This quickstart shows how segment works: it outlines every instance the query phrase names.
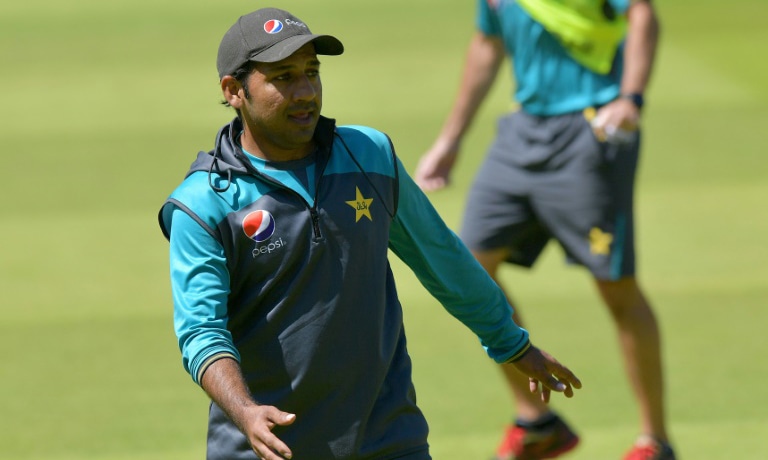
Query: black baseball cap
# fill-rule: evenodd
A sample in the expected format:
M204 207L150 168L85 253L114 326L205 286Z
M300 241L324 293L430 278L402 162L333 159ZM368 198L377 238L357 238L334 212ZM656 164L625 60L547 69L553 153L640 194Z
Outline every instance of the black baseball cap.
M217 67L220 79L227 75L231 75L248 61L263 62L274 62L284 59L309 42L313 42L316 54L327 55L341 55L344 50L343 44L336 38L330 35L313 35L305 23L287 11L275 8L264 8L242 16L230 28L223 37L218 50Z

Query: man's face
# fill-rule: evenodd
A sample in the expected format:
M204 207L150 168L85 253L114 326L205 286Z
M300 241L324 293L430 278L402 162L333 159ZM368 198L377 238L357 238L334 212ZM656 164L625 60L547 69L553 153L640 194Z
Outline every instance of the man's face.
M249 95L240 109L244 122L261 150L271 155L291 159L293 153L308 154L311 147L311 142L319 117L322 105L322 86L319 73L320 63L317 58L313 45L309 43L284 60L272 63L257 63L254 70L247 79Z

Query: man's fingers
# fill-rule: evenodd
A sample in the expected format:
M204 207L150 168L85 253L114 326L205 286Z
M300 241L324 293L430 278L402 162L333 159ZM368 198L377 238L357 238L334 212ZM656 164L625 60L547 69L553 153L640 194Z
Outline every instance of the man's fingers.
M547 379L547 387L553 391L562 392L566 397L570 398L574 396L574 388L580 389L582 385L580 380L569 370L563 367L557 373L553 373L549 379Z
M292 458L292 451L279 439L272 434L271 441L267 443L272 450L280 454L281 458L289 459ZM284 426L292 424L296 419L296 415L292 413L282 412L274 419L274 424Z
M295 420L296 419L296 415L291 413L283 413L281 418L277 421L276 420L276 424L284 426L284 425L288 425L292 424Z
M292 424L296 418L295 414L282 411L275 407L271 406L270 407L262 406L263 408L262 416L267 428L271 431L274 426L277 425L283 426Z
M546 392L547 400L549 399L549 393L552 391L564 393L565 396L571 398L574 394L572 383L565 379L559 378L553 375L549 375L546 379L540 380L532 378L529 379L529 388L532 393L542 392L542 400L544 400L544 396ZM576 380L578 384L577 388L581 386L580 382ZM539 384L541 384L541 389L539 389Z
M517 369L529 376L529 388L532 393L541 393L542 401L548 402L552 391L563 393L566 397L571 398L574 394L574 388L578 389L581 388L581 381L566 367L561 364L547 353L532 346L529 351L518 361L514 363Z
M549 402L551 394L551 389L542 383L540 387L540 381L537 379L529 378L529 389L531 393L535 394L540 392L542 402L547 403Z
M549 388L545 387L542 388L541 397L541 401L546 404L549 403L550 399L551 391Z
M282 411L272 406L259 406L260 414L257 418L261 421L249 432L249 438L252 448L259 456L265 460L273 460L288 459L292 458L292 453L289 447L280 439L272 433L272 429L276 426L284 426L289 425L295 422L296 418L295 414Z
M549 375L542 383L546 389L553 391L560 392L564 392L569 386L560 381L553 376Z
M581 382L576 375L567 368L561 365L553 374L558 380L564 383L577 389L580 389L582 386Z
M582 388L582 384L580 380L569 369L565 368L564 369L567 374L565 378L573 387L577 389L581 389Z
M529 378L529 388L530 392L534 394L538 393L539 389L539 384L538 380L533 378Z
M276 459L288 459L292 458L292 452L281 440L273 436L272 437L266 438L260 443L252 445L254 451L264 459Z
M569 398L573 397L574 393L573 389L571 385L567 385L567 387L564 392L564 395Z

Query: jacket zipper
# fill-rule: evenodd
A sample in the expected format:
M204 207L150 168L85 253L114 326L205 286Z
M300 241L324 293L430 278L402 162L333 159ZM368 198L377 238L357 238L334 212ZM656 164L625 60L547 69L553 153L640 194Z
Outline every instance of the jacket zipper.
M313 230L313 236L315 241L322 239L322 236L319 223L319 215L317 211L318 198L321 183L328 161L326 160L322 165L322 169L319 174L315 189L314 203L311 207L309 204L298 192L287 186L258 171L255 167L247 161L243 162L246 168L256 177L263 181L288 191L304 203L309 212ZM330 152L328 152L328 156L330 156Z

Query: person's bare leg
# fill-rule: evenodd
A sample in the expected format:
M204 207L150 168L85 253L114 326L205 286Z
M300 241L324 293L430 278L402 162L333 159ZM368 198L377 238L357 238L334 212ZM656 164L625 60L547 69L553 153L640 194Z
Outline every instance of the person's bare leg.
M542 402L539 395L530 393L528 377L519 372L512 366L501 366L504 375L514 399L518 418L529 421L533 421L550 412L548 405ZM514 309L513 317L516 323L522 327L523 323L518 307L513 303L511 298L497 277L499 267L506 257L506 250L499 250L479 252L474 253L475 257L504 292L507 299Z
M494 460L503 460L543 458L554 458L575 448L579 441L578 435L555 413L540 399L540 395L530 392L528 378L511 366L504 364L501 368L514 402L516 413L515 420L506 427L504 434L497 448ZM523 325L519 309L515 307L510 297L498 280L497 273L500 265L506 258L507 253L503 250L475 253L475 257L490 275L503 290L507 299L514 309L513 318L518 325Z
M661 343L659 329L654 313L634 277L627 277L616 281L596 281L598 289L615 322L622 351L627 375L638 403L641 433L655 438L661 441L668 442L668 436L665 423L664 396L661 350Z

